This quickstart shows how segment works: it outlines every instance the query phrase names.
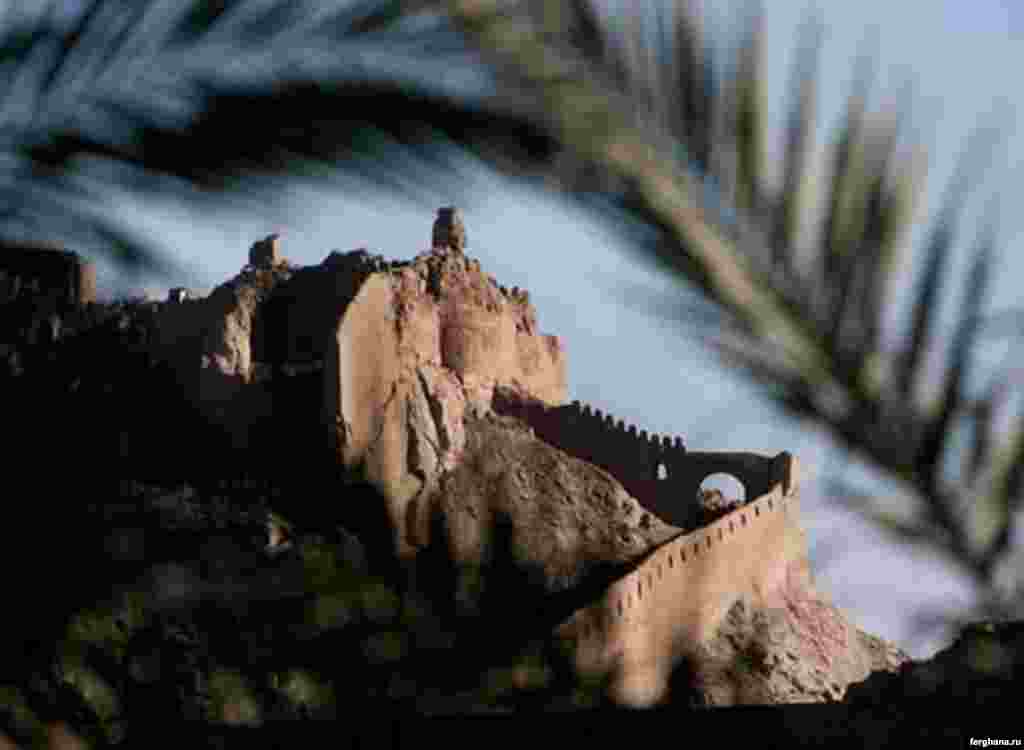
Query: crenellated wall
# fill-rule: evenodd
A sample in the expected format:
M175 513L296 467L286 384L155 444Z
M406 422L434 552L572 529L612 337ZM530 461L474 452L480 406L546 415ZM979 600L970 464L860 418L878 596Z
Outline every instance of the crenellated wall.
M772 458L753 453L727 452L688 452L680 438L648 433L578 401L559 407L549 407L536 402L528 402L502 392L496 392L492 406L499 414L518 417L527 423L539 438L575 457L600 467L609 472L646 509L671 524L685 528L695 527L697 518L697 492L704 479L715 473L732 474L744 485L747 500L766 494L777 480L788 455L784 453Z
M700 644L713 636L734 602L744 597L754 606L770 606L772 596L789 575L807 575L806 541L799 523L797 460L788 456L778 482L766 494L693 533L681 535L654 550L628 574L615 581L599 599L575 613L558 628L558 635L570 644L580 673L612 676L611 693L620 702L639 706L655 704L663 697L671 669Z

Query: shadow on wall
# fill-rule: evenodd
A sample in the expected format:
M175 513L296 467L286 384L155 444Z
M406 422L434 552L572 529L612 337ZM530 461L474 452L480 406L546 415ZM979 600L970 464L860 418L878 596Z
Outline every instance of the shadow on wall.
M755 498L767 494L778 477L784 453L772 458L752 453L687 452L681 438L649 434L577 401L565 406L551 408L536 402L527 402L505 390L495 390L493 409L499 414L516 417L526 422L540 439L570 455L606 470L647 510L668 523L684 529L694 529L699 523L698 492L709 475L730 475L744 491L740 497Z
M328 338L369 274L382 267L383 260L362 251L343 253L333 250L320 264L295 269L291 277L279 285L264 305L258 309L253 325L253 359L273 365L322 362L326 355Z
M666 691L675 692L675 700L687 701L687 692L680 685L700 679L700 675L686 675L686 660L700 644L712 637L737 601L743 599L755 608L764 606L772 592L790 575L807 576L806 541L798 522L797 461L789 457L772 491L695 532L682 534L647 554L633 569L610 585L602 597L572 615L558 630L574 652L579 672L596 676L615 673L615 700L638 706L662 702ZM673 686L668 683L673 666L684 665Z

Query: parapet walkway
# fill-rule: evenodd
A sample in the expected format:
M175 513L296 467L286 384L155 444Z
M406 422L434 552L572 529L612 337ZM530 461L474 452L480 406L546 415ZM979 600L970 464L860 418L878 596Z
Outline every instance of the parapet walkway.
M768 604L770 595L782 585L793 567L806 574L806 541L799 523L797 460L787 455L786 471L765 495L696 531L676 537L650 553L634 570L612 584L601 598L573 614L557 631L571 645L579 673L612 677L612 696L628 705L652 705L663 697L672 668L696 646L714 636L725 615L737 600L745 597L754 608Z

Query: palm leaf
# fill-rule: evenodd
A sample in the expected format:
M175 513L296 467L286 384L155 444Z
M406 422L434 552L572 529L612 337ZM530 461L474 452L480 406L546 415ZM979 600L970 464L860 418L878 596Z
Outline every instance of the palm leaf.
M972 406L971 415L973 420L971 445L967 458L966 473L969 486L975 485L983 471L993 467L993 432L998 410L1004 405L1012 389L1012 381L1009 375L1001 372L986 389L983 396Z
M169 43L175 46L190 46L195 44L215 30L220 28L221 22L241 5L245 0L212 0L205 3L190 3L180 15L177 21L171 25L169 36Z
M975 132L959 159L954 177L931 231L925 250L925 266L913 307L908 346L904 355L898 378L898 389L904 398L911 400L923 366L927 343L931 335L938 309L938 302L948 264L959 215L972 184L985 164L984 153L978 150L990 151L995 142L993 131L989 128Z
M932 542L941 531L918 520L905 518L898 514L888 510L874 497L854 490L845 484L833 480L829 482L826 491L829 497L843 507L854 512L875 526L894 536L900 542L914 544L925 542Z
M838 355L850 369L861 370L872 357L880 356L877 350L883 301L882 292L888 270L887 251L883 234L887 229L884 205L888 195L886 185L890 171L896 167L892 161L901 123L898 118L884 120L864 129L858 181L850 186L848 193L846 231L852 250L840 263L841 271L834 282L836 290L830 339L835 342Z
M752 17L740 53L738 68L735 75L734 94L735 105L734 121L736 148L736 205L755 219L761 216L763 209L762 193L763 177L762 162L765 151L763 142L765 126L764 98L762 74L763 16L758 8Z
M1013 430L1004 442L1006 455L1000 466L996 470L995 489L993 496L998 498L999 502L1012 510L1019 509L1024 502L1024 429L1021 425L1020 419Z
M799 276L775 273L764 261L782 257L778 214L768 223L738 194L737 174L748 192L756 182L751 138L721 125L723 108L731 96L714 86L715 101L702 111L714 112L708 167L699 176L679 166L674 146L633 112L647 111L651 86L635 81L628 91L603 89L586 75L569 76L579 51L537 43L544 33L503 33L512 24L489 4L462 2L448 6L461 29L483 41L494 64L520 70L520 82L548 110L537 119L597 174L614 176L616 203L632 218L652 229L637 246L647 256L688 281L726 311L733 343L715 343L725 358L746 368L778 402L827 426L837 438L921 495L925 510L923 525L904 531L938 544L980 583L988 585L992 559L977 553L958 510L957 493L921 475L919 458L928 454L936 417L926 411L915 390L922 374L925 348L932 338L939 292L947 268L959 212L985 162L973 136L924 252L923 275L913 299L907 347L894 367L888 367L879 342L884 289L890 282L899 237L908 222L916 177L895 161L902 116L869 133L865 116L871 57L863 54L836 147L815 272ZM744 111L744 76L737 76L726 120ZM677 140L692 138L697 126L681 121L669 127ZM1007 470L1003 482L1016 493L1024 469ZM676 53L684 61L704 45L693 43ZM683 117L695 109L680 103L673 109ZM974 271L972 284L978 286L985 261ZM975 339L962 324L962 340ZM676 94L687 91L686 83L674 85ZM771 209L785 205L783 196Z
M95 43L92 37L98 33L97 22L104 9L111 10L111 5L101 0L88 1L66 34L61 35L57 43L57 50L49 67L42 75L39 85L39 93L43 97L52 92L59 78L74 65L73 75L89 68L86 60L81 58L88 56L94 59L102 55L103 47ZM87 39L93 44L84 44Z
M714 97L707 97L705 67L708 63L704 51L700 49L701 40L692 15L679 4L675 4L675 28L671 51L671 69L674 79L669 92L673 110L669 116L669 125L675 138L688 149L690 157L702 172L708 171L712 121L708 105Z
M858 159L863 135L866 102L872 79L872 60L866 53L859 57L853 92L848 99L845 121L834 151L825 219L823 223L820 246L821 289L826 295L822 302L824 317L830 321L834 330L839 328L841 314L838 290L846 278L845 272L860 240L855 231L854 209L850 205L861 177L858 173L862 161Z
M792 96L786 132L786 142L784 156L784 174L780 199L776 212L776 220L772 242L773 258L776 265L795 272L793 251L797 244L801 215L801 199L815 119L817 73L822 34L821 22L815 18L808 18L801 30L801 42L798 46L789 90Z
M989 218L987 227L973 254L971 266L966 282L957 328L954 335L937 417L931 425L918 458L919 472L933 482L938 482L938 463L943 450L948 443L953 419L959 412L965 400L964 383L977 341L981 318L981 311L989 285L995 249L995 233L994 220Z
M902 167L897 160L897 146L902 120L898 117L882 136L882 141L875 150L877 163L868 192L866 212L864 287L857 312L863 336L860 347L865 357L881 357L881 328L887 287L892 273L900 235L909 222L909 191L913 189L912 175L893 176L901 172ZM909 100L908 92L904 92L904 101Z
M60 190L71 190L70 175L80 184L103 163L107 186L92 180L90 221L114 224L95 209L103 203L103 194L119 182L127 189L161 194L189 183L208 193L201 198L209 204L211 191L253 192L254 179L283 173L319 175L318 163L328 162L353 178L416 197L411 183L430 184L423 168L452 172L456 164L442 146L456 142L498 163L535 172L547 167L557 146L534 122L498 105L486 107L390 70L375 77L354 67L336 67L332 81L323 81L323 70L271 69L255 83L223 74L214 55L206 65L197 63L211 38L248 55L256 41L270 48L285 41L325 53L333 48L335 60L360 59L355 36L387 32L393 45L412 62L445 49L452 54L451 31L441 19L407 28L401 25L406 13L428 7L428 3L362 2L330 17L332 37L305 31L302 6L193 2L178 12L172 25L157 23L161 4L93 0L65 30L50 15L0 31L0 56L8 79L7 103L29 113L19 120L8 115L2 129L10 159L30 167L9 173L18 181L11 194L25 192L29 183L45 185L54 200L31 206L24 201L10 201L0 235L38 230L49 236L63 223L38 218L43 210L60 210ZM129 260L167 269L167 260L154 257L149 244L130 252L121 244L109 248L116 263ZM78 247L81 238L68 235L56 239Z

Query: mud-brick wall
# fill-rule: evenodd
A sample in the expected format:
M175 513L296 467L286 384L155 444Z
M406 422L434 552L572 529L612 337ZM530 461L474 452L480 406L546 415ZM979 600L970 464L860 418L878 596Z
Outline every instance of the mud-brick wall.
M633 705L652 705L663 698L671 671L694 647L712 637L734 602L745 597L752 606L765 606L793 569L807 573L806 540L799 523L799 505L795 485L786 493L782 482L769 493L694 533L682 535L658 548L629 574L612 584L601 599L575 613L559 630L574 647L577 667L582 673L613 675L612 693L616 700Z
M767 493L776 481L787 454L771 457L750 453L688 452L680 438L647 433L577 401L565 406L551 408L536 402L526 402L509 394L497 392L493 401L497 413L519 417L531 426L537 437L575 457L605 469L646 509L667 522L685 529L694 528L698 517L697 492L702 482L711 474L724 473L733 475L744 485L747 500Z

